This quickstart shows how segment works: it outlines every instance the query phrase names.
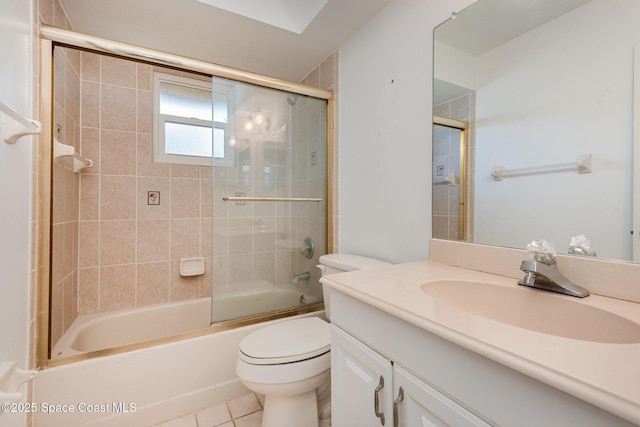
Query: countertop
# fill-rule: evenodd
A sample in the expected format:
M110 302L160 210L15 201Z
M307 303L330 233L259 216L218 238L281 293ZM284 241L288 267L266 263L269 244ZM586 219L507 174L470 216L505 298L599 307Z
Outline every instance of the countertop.
M546 292L518 286L517 279L455 267L430 260L330 275L322 278L322 283L449 341L560 390L636 424L640 424L640 343L625 344L593 342L555 336L517 327L472 314L436 300L421 290L421 286L428 281L447 279L482 282L534 292ZM579 303L606 310L640 325L640 304L592 294L588 298L577 299ZM575 298L570 296L548 293L555 298Z

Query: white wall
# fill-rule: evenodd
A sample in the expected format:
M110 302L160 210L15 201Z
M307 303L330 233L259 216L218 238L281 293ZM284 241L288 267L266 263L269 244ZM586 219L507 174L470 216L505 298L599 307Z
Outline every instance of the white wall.
M592 240L598 256L629 260L631 256L631 191L633 60L633 45L640 40L640 27L636 22L640 12L640 3L633 0L620 1L617 7L611 7L611 1L596 0L477 58L478 82L476 120L476 192L475 233L478 242L523 248L529 240L544 238L553 241L558 252L566 252L572 235L586 233ZM593 153L593 174L559 173L513 178L496 183L489 177L493 167L500 165L511 168L570 162L582 153Z
M438 59L434 67L434 77L441 80L469 89L476 89L476 63L477 57L473 55L451 47L440 42L435 42L435 55Z
M0 141L0 363L15 360L22 369L28 366L30 268L31 174L32 167L31 146L32 137L23 137L13 146ZM30 1L18 0L2 0L2 16L0 20L0 51L3 59L0 63L0 101L10 106L26 117L32 117L33 93L32 5ZM1 414L0 425L8 427L25 425L25 415ZM0 123L4 114L0 112Z
M473 0L395 0L375 17L360 31L340 48L339 151L340 194L339 199L339 251L371 256L393 262L401 262L425 259L428 255L428 241L431 236L431 183L432 91L432 50L433 28L456 12L471 4Z

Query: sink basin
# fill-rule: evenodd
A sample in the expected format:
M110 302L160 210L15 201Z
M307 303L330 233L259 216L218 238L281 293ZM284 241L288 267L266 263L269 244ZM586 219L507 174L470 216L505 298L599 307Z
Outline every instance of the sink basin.
M579 340L606 343L628 344L640 342L640 325L611 312L588 305L572 297L521 287L509 287L479 282L451 280L441 280L424 283L421 287L422 291L437 301L475 315L513 326L552 335Z

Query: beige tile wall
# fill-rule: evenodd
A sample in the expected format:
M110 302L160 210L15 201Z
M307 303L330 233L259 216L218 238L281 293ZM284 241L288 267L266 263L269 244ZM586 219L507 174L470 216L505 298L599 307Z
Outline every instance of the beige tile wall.
M334 213L332 217L334 230L333 247L327 248L327 252L338 252L338 121L338 76L339 52L335 51L324 60L302 80L303 84L333 91L335 100L334 109L334 126L333 130L334 144L333 157L334 155L333 198ZM326 239L326 203L294 207L303 211L294 211L294 227L292 231L295 240L301 244L307 235L312 237L320 248L324 248L327 244ZM307 185L313 194L328 193L320 188L326 185L326 158L322 158L320 163L315 166L310 165L307 158L307 162L299 162L307 167L301 171L299 176L301 185ZM307 157L311 151L318 150L318 144L325 144L327 140L326 135L326 122L321 122L308 123L308 141L293 147L294 151L305 152ZM318 257L325 252L318 252L310 261L303 257L297 257L294 266L294 274L307 271L311 272L310 288L307 292L320 295L322 289L318 285L320 278L320 271L316 267L319 263ZM321 117L316 110L310 117ZM322 107L316 104L312 107L317 109ZM321 151L327 150L323 145Z
M77 308L78 252L79 197L80 175L73 172L73 165L68 158L54 160L53 169L52 196L55 202L52 206L52 246L51 269L51 336L54 343L58 339L77 317L78 312ZM54 71L56 78L54 89L55 116L54 121L54 134L61 143L73 146L76 152L80 151L79 127L80 123L80 53L71 49L56 48L54 52Z
M84 52L82 56L82 152L94 161L95 166L82 172L80 195L79 262L80 270L78 308L80 313L85 314L206 296L210 294L211 247L209 239L211 224L211 168L207 167L153 163L152 158L152 91L152 70L150 65ZM205 276L181 277L179 273L179 259L204 256L207 267ZM160 191L160 205L148 205L148 191Z
M326 58L300 82L304 84L333 91L334 95L334 120L333 137L334 141L333 158L334 167L332 188L333 192L333 212L330 213L333 221L333 248L328 248L330 252L339 252L339 148L339 49L331 54Z
M253 171L262 171L255 163L267 164L265 158L271 158L271 166L279 171L274 188L254 182L255 175L243 182L241 168L217 168L212 189L211 169L206 167L152 163L151 158L151 70L149 66L83 52L82 71L82 147L84 154L96 161L95 166L82 174L79 237L79 313L91 313L211 295L211 274L215 293L234 292L262 279L275 284L290 284L294 274L310 272L313 278L307 291L319 294L317 261L326 243L325 204L257 204L238 206L220 201L222 196L239 192L262 195L325 195L325 150L321 143L327 133L325 123L316 118L322 111L322 102L301 98L290 113L290 144L285 151L277 150L264 141L253 140ZM264 89L254 88L244 102L254 106L260 104L265 112L281 111L283 99ZM187 278L179 277L179 258L205 256L207 268L204 277ZM296 251L306 236L312 236L319 250L311 261L303 257ZM281 241L293 242L290 246L276 248L275 239L261 237L263 228L275 230ZM307 80L324 76L324 83L332 85L334 74L319 68ZM147 206L147 191L160 191L161 205ZM290 155L293 159L292 169L287 171L285 165ZM332 55L328 61L332 71L336 64ZM315 164L311 164L311 153L315 153Z

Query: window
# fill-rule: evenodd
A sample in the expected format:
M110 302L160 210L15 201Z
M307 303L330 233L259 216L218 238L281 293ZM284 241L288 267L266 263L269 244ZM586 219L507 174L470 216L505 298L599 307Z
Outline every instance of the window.
M233 166L233 150L229 146L228 120L230 87L221 86L212 91L212 82L160 73L154 73L154 161L159 162L211 166L213 157L215 166Z

